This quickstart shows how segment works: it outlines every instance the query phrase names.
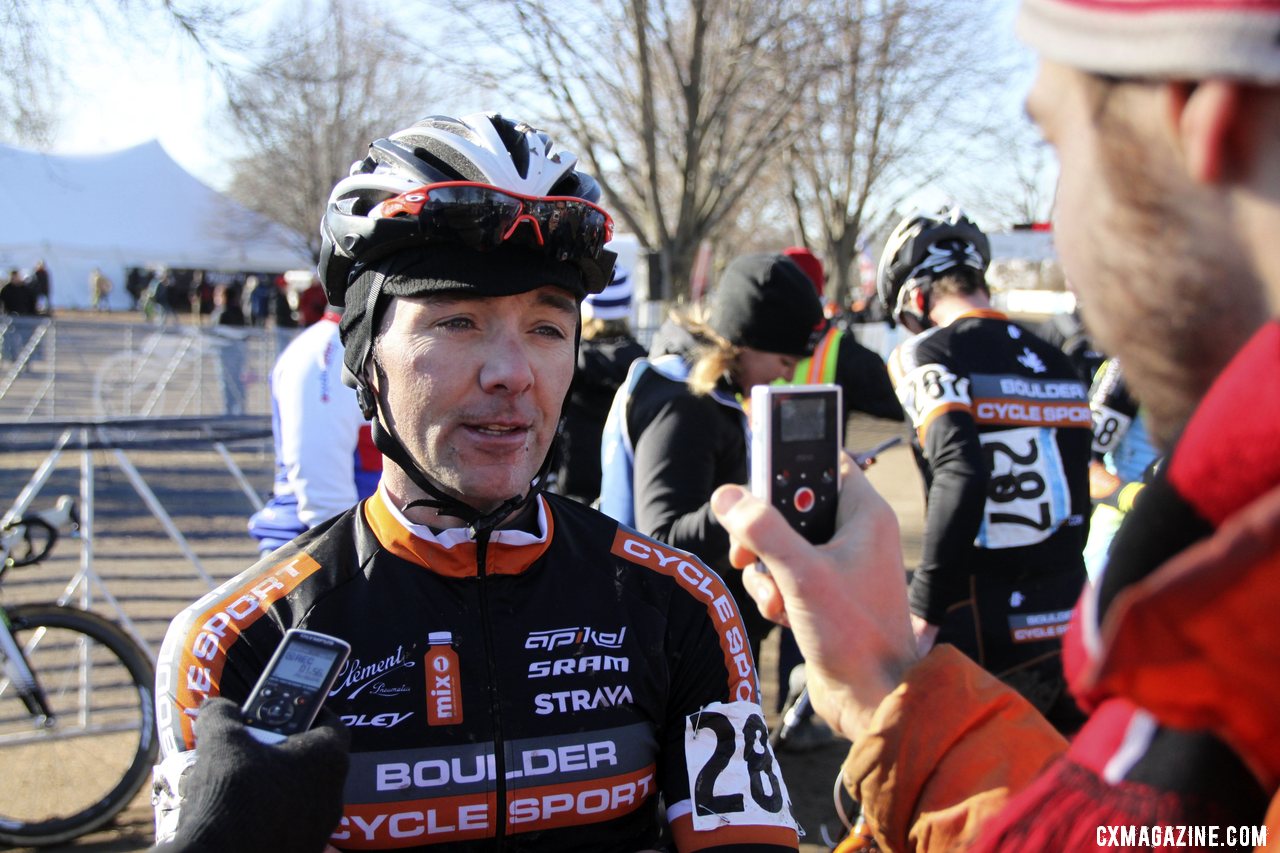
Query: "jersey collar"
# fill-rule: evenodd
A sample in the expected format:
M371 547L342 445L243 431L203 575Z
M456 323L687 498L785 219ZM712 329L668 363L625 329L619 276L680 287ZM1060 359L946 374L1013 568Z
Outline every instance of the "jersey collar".
M381 545L396 556L440 574L452 577L468 577L477 575L477 545L464 527L446 529L437 533L428 527L410 522L387 496L383 484L364 504L365 519ZM519 574L528 569L549 547L554 526L545 498L540 494L537 499L537 532L500 528L492 533L487 550L486 574Z
M964 312L956 316L951 322L953 323L962 319L973 318L1008 320L1007 314L998 310L990 308L976 308Z

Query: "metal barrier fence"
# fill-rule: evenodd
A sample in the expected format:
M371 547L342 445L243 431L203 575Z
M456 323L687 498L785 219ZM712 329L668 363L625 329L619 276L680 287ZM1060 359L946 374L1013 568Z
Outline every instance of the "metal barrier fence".
M298 331L294 329L257 328L56 319L0 315L0 421L22 422L37 418L170 417L270 414L268 379L277 355Z
M211 571L190 540L192 533L200 537L215 513L231 513L240 531L234 542L250 553L253 549L242 525L250 512L263 507L259 495L264 483L253 486L227 445L259 445L271 436L270 418L259 416L108 419L0 423L0 466L7 491L16 485L18 470L40 459L0 518L0 525L23 516L54 479L63 490L68 485L66 476L54 477L70 461L77 484L79 560L56 597L60 603L74 602L83 607L103 607L153 655L158 634L140 629L134 619L146 613L139 602L154 602L157 585L184 579L197 580L202 592L226 577L224 572ZM162 577L143 582L134 574L119 571L119 539L103 556L117 567L114 579L98 564L100 531L118 534L125 531L148 538L160 532L180 554L185 565L171 560L169 549L157 549L168 566ZM151 481L178 475L184 495L197 499L201 514L193 526L188 510L186 533ZM132 490L154 522L150 526L122 521L117 510L104 531L97 522L99 497L118 509L124 491ZM159 618L163 625L178 605L170 603ZM177 601L194 599L187 584ZM215 476L215 468L222 468L224 477ZM218 462L206 459L211 450Z

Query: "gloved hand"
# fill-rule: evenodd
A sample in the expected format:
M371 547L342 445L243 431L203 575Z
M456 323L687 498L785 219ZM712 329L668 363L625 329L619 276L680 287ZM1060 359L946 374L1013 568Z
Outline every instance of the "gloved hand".
M247 732L238 704L217 696L202 703L195 724L198 758L183 782L183 801L175 840L155 849L167 853L222 853L232 850L248 853L320 853L342 817L343 788L349 764L350 734L335 714L323 708L313 727L276 745L261 744Z

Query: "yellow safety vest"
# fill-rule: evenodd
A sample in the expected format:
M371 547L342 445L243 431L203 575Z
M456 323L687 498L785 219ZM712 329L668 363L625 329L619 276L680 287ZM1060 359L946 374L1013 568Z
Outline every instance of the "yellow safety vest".
M842 332L838 327L832 324L822 338L811 357L804 359L797 363L791 385L827 384L835 383L837 355Z

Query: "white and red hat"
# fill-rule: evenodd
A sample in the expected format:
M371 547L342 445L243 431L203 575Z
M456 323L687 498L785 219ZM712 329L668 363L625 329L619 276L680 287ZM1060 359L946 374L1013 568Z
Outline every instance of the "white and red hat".
M1088 72L1133 78L1197 80L1216 77L1280 84L1280 0L1023 0L1017 22L1017 35L1044 58Z

